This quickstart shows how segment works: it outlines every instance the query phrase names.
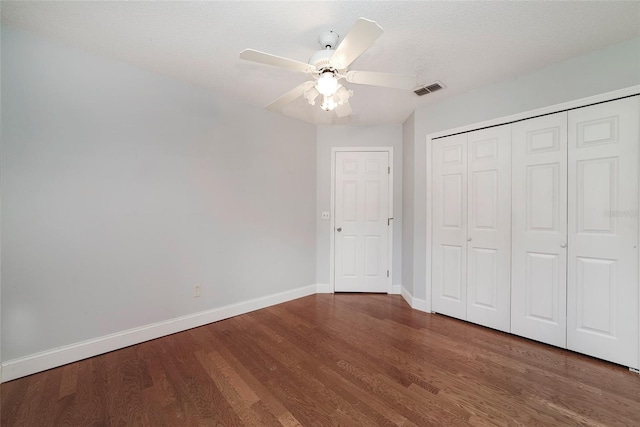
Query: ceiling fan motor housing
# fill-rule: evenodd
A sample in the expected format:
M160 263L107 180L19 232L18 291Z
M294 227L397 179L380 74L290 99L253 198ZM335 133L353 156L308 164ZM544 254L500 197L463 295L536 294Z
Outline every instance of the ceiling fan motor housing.
M336 51L332 49L326 49L318 51L312 55L308 62L309 64L314 66L318 71L320 75L327 69L334 70L330 63L330 59L333 54Z
M330 49L335 50L337 46L340 37L337 33L331 30L328 30L321 33L318 38L318 42L322 49Z

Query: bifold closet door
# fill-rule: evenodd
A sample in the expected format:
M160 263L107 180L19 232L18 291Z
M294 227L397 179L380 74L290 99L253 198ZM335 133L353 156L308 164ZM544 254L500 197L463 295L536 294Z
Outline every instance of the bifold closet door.
M638 282L638 175L640 132L640 97L636 96L568 111L569 144L568 155L569 220L567 310L567 345L569 349L628 366L639 368Z
M468 165L468 183L467 190L468 210L467 255L467 320L482 325L508 332L510 328L510 271L511 249L511 125L505 125L467 133Z
M515 334L560 347L566 347L566 319L567 173L567 112L555 114L526 120L512 124L512 241L511 300L511 332Z
M453 136L434 140L432 146L433 179L432 184L433 205L432 210L433 219L432 228L432 311L466 320L466 295L467 257L466 253L467 221L467 134Z

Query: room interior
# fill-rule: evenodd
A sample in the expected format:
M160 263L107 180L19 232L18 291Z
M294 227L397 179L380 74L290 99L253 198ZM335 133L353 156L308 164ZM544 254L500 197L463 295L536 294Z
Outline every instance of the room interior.
M636 96L640 93L640 2L13 2L1 2L2 144L0 154L1 221L0 328L0 377L4 383L81 360L287 302L303 307L307 296L335 293L335 153L343 151L389 151L390 197L388 292L420 316L439 311L433 283L434 206L432 146L447 136ZM376 21L385 31L353 64L359 70L416 75L416 87L442 81L444 88L420 98L412 91L342 83L353 92L349 117L330 117L301 98L275 113L263 107L308 78L302 74L241 60L241 50L251 48L304 62L318 49L317 36L328 28L344 36L360 17ZM636 278L634 309L636 355L640 332L638 282ZM640 369L640 356L624 368ZM473 325L479 335L490 333ZM640 259L635 251L635 274Z

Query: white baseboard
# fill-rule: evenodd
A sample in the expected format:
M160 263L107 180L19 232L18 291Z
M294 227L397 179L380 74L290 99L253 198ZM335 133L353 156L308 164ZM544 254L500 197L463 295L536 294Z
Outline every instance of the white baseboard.
M330 284L317 284L316 287L316 293L334 293L334 289L332 285Z
M413 308L412 305L413 297L409 291L403 286L402 285L401 291L401 295L408 305Z
M4 362L0 366L0 382L8 381L60 366L143 342L229 318L317 293L333 293L333 287L329 284L317 284L221 307L139 327L93 339L69 345ZM414 298L402 285L393 285L390 294L400 294L412 308L427 312L425 300Z
M136 344L232 317L320 292L320 285L311 285L276 294L250 300L176 318L136 328L70 345L65 346L5 362L0 367L1 383L87 358Z
M413 299L412 306L414 309L428 313L430 313L430 312L427 307L427 303L425 299L419 299L414 297Z
M401 295L409 305L414 309L429 313L427 306L426 300L422 299L415 298L405 287L401 287Z

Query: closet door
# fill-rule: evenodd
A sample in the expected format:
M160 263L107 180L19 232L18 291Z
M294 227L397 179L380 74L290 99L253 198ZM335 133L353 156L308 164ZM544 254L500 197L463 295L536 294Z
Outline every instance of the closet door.
M638 162L640 97L637 96L568 111L569 134L568 167L569 209L567 343L569 349L632 367L638 367Z
M433 192L432 283L432 311L466 320L466 286L467 258L466 254L467 220L467 135L463 134L434 140L432 144L433 174Z
M504 125L487 129L471 132L467 135L468 143L468 219L467 252L468 260L467 283L467 319L472 322L507 332L510 330L510 274L511 238L511 125Z
M567 186L567 112L562 112L512 124L512 250L511 293L511 332L515 334L553 345L566 348L566 282Z

